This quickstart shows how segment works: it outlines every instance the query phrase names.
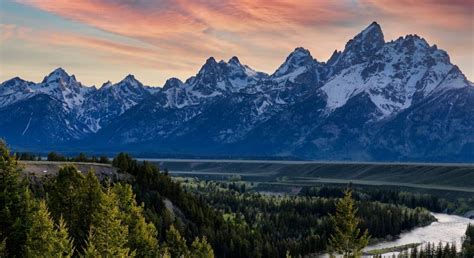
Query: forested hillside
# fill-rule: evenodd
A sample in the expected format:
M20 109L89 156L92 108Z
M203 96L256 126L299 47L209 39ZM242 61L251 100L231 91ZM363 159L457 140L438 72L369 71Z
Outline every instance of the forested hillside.
M280 257L305 255L327 251L330 244L328 240L335 232L336 224L330 215L336 213L337 204L343 195L341 189L318 191L310 189L298 196L278 196L266 195L246 190L247 184L224 183L193 180L173 180L168 173L147 162L138 162L122 152L111 162L124 177L97 177L93 171L80 172L72 165L63 166L55 176L28 176L23 171L15 156L1 142L0 147L0 226L1 256L14 257L36 257L40 256L55 257L114 257L118 256L161 257ZM373 241L396 235L405 230L430 223L434 220L426 208L435 210L439 207L424 204L425 198L411 205L401 200L388 200L373 194L367 195L354 191L354 204L358 209L355 227L363 231L367 230Z

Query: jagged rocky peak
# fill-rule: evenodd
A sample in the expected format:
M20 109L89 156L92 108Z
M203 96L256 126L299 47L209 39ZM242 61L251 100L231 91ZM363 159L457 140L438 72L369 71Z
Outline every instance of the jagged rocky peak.
M142 92L147 91L145 86L139 81L136 79L134 75L130 74L123 79L119 82L115 84L113 84L109 83L104 89L110 89L114 91L122 91L126 93L135 94L142 94Z
M203 74L210 71L214 71L217 68L218 64L215 59L214 57L209 57L206 61L204 65L203 65L198 73L199 74Z
M177 88L182 87L183 83L184 84L180 79L174 77L169 79L165 82L165 83L163 87L163 91L164 89L165 91L172 88Z
M385 42L383 33L381 28L379 24L374 22L367 27L353 38L347 42L345 47L342 53L335 52L328 62L330 64L334 67L336 73L341 70L356 64L358 64L366 61L384 46Z
M286 62L287 63L298 65L298 64L303 65L304 63L314 61L314 59L311 54L310 51L302 47L298 47L287 57Z
M430 46L428 42L423 38L422 38L417 35L409 35L399 38L386 44L380 54L384 56L379 60L373 60L382 63L394 63L396 60L399 64L404 63L404 67L412 69L417 69L421 67L428 68L437 66L438 68L432 71L437 73L442 71L447 72L446 69L450 69L451 64L449 55L446 51L439 49L436 45ZM397 68L401 65L394 64Z
M232 57L228 62L222 61L217 62L214 57L209 57L196 76L186 80L185 84L190 86L190 88L200 93L197 95L206 96L214 96L224 94L230 92L236 92L261 79L268 76L267 74L255 71L246 65L241 64L237 57Z
M328 65L332 65L336 63L340 56L341 56L342 52L337 50L334 50L333 54L331 56L328 60L327 63Z
M70 76L63 68L59 67L54 70L47 76L43 79L42 83L48 83L61 81L65 83L67 83L70 81L76 81L76 79L74 75Z
M110 87L114 85L113 84L109 79L107 82L103 83L101 87L99 88L104 89L105 89Z
M125 78L121 80L118 84L128 84L134 86L142 86L142 83L136 79L134 75L130 74L128 74Z
M7 80L1 84L10 83L18 83L27 82L21 78L17 76L12 78L8 80Z
M401 37L394 41L390 42L397 50L406 52L412 54L416 52L425 53L436 53L446 59L445 61L449 62L449 56L444 50L438 49L436 45L430 46L428 42L423 38L415 34L413 35L411 34L404 37Z
M14 77L0 84L1 87L15 87L19 85L22 85L27 84L32 82L25 81L19 77Z
M240 62L240 61L237 56L233 56L233 57L229 59L228 63L230 64L237 65L242 65Z
M374 21L366 28L362 31L346 44L346 48L354 48L362 51L366 51L381 48L385 42L383 33L381 28L379 24Z
M238 58L239 57L234 56L228 60L227 65L230 69L242 70L242 71L246 70L247 67L248 69L248 66L242 64Z
M297 71L297 70L301 70L300 73L308 67L311 67L318 63L312 56L309 50L301 47L298 47L287 57L285 61L275 72L271 77L278 77L290 74Z
M30 88L30 86L35 84L32 82L26 81L18 77L14 77L14 78L8 80L0 84L0 102L4 103L0 103L0 107L6 105L10 102L23 97L18 96L8 100L6 99L2 99L3 96L7 96L11 94L18 95L28 94L32 91Z

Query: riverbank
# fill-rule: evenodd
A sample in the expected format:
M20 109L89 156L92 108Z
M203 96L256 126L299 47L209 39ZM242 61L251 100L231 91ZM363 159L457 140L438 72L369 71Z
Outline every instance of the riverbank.
M384 254L390 256L395 253L398 253L403 250L394 250L399 247L416 244L423 246L427 243L456 243L457 249L460 250L462 243L462 238L464 235L467 227L469 223L473 224L474 220L459 216L439 213L432 213L437 220L429 225L424 227L417 228L409 232L402 233L398 239L391 241L382 242L369 246L363 250L365 253L370 254L371 252L385 250ZM365 257L371 257L370 255Z

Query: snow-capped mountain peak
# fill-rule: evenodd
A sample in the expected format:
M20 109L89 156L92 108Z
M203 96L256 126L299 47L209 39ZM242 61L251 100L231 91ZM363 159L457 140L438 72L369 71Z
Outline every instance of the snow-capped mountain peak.
M237 56L233 56L233 57L229 59L228 63L231 64L241 66L242 64L241 65L240 61Z
M164 92L165 91L171 88L179 88L183 86L185 84L179 79L174 77L169 79L165 82L165 83L163 87Z
M384 46L385 42L383 33L379 23L373 22L366 28L358 34L352 39L347 42L344 49L341 53L335 52L331 58L329 59L328 64L331 64L333 70L332 74L336 74L343 69L366 61L376 52Z
M318 81L323 76L322 74L324 69L324 65L313 58L309 50L301 47L298 47L287 57L285 61L275 72L275 73L270 76L279 83L282 83L287 81L294 82L298 81L298 78L303 77L308 77L302 75L308 75L312 78L317 78Z
M31 97L34 93L31 87L35 83L26 81L18 77L15 77L11 79L4 82L0 85L0 107L3 107L21 100Z
M383 33L381 28L379 24L374 22L367 27L358 34L346 44L345 50L352 50L361 52L365 52L380 48L385 42Z
M275 77L282 76L280 75L287 74L291 70L302 66L306 66L310 65L315 62L315 61L310 52L310 51L304 48L300 47L298 47L287 57L285 61L276 71L273 75Z
M211 97L228 93L239 91L245 87L267 76L266 74L258 72L245 65L242 64L237 57L233 57L227 62L222 60L218 62L212 57L209 57L196 76L187 80L186 83L192 90L191 94L204 97Z
M359 34L360 35L364 38L370 37L372 37L368 40L379 39L383 40L383 35L381 27L376 21L374 21Z
M4 82L0 85L0 90L10 89L14 89L19 86L28 85L26 84L30 83L24 80L19 77L15 77L13 78L8 80Z
M128 75L118 83L116 84L119 85L129 85L136 88L137 87L141 87L144 85L141 82L136 79L134 75L130 74Z
M61 81L63 83L69 83L70 80L75 81L76 81L76 79L74 75L70 76L63 68L59 67L54 70L47 76L43 79L42 83L49 83Z
M127 110L136 105L151 95L151 91L133 76L130 74L119 82L113 85L110 81L104 83L102 87L98 89L96 93L87 97L83 104L79 107L77 111L80 121L86 125L92 132L96 132L105 125L115 118L122 114Z
M103 85L99 88L106 88L114 86L113 85L113 84L110 80L102 84Z
M203 65L198 73L198 75L205 74L216 70L218 66L218 64L215 59L214 57L209 57L206 61L204 65Z
M342 51L335 51L327 62L317 62L306 48L297 48L291 52L281 66L271 76L255 71L235 57L225 61L209 57L197 74L183 82L175 78L168 79L163 88L153 88L143 85L132 74L115 84L108 82L98 89L83 86L60 67L49 74L42 83L34 83L15 78L0 84L0 137L4 136L26 145L48 139L44 144L64 143L70 139L85 140L93 147L121 148L125 146L153 146L151 151L186 150L214 154L212 150L233 155L238 149L249 155L288 154L311 159L354 158L366 157L376 159L385 151L390 159L404 157L439 158L439 154L454 157L466 157L472 163L474 140L474 88L457 66L452 64L447 53L416 35L408 35L386 43L379 24L373 22L348 42ZM25 138L26 127L29 133L40 132L31 138ZM5 128L15 128L11 135L5 134ZM361 150L369 150L361 154Z
M346 104L349 99L361 93L366 94L379 110L378 118L383 118L394 114L409 107L434 93L447 89L467 87L468 83L464 76L450 61L448 54L435 46L430 46L426 40L416 35L408 35L379 46L372 45L355 47L360 51L349 51L355 46L350 42L335 64L341 64L341 58L345 58L342 64L346 65L355 60L352 65L342 70L337 74L322 87L328 96L327 105L328 110L334 110ZM362 42L362 38L368 36L382 39L377 25L371 25L356 37L352 42ZM362 55L368 48L374 48L373 52Z

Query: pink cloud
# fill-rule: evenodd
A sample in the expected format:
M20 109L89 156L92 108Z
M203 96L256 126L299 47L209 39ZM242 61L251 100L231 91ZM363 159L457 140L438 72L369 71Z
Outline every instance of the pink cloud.
M201 1L191 0L161 1L152 3L146 2L115 1L99 0L79 0L75 1L59 0L18 0L21 2L72 20L78 21L106 31L142 40L158 46L168 51L191 55L209 55L218 54L230 48L234 49L239 47L231 37L238 33L239 38L246 37L251 39L265 37L264 31L286 34L298 31L303 26L334 23L353 17L352 13L344 9L344 4L333 1L321 1L303 0L299 1L285 0L257 0ZM211 31L221 35L208 35Z
M272 72L292 49L298 46L308 47L317 59L325 61L335 48L341 49L348 40L361 29L374 20L378 20L386 30L387 39L394 38L409 33L414 33L427 37L431 43L446 43L445 48L458 50L472 44L472 1L456 0L402 0L398 1L386 0L360 0L356 1L308 0L170 0L148 1L110 0L16 0L19 2L105 31L134 39L151 47L144 50L131 47L104 43L90 38L86 40L79 35L75 35L77 42L66 40L63 44L76 45L80 43L82 48L91 48L98 47L108 53L115 53L134 58L132 53L136 50L135 59L143 58L147 64L154 64L158 69L176 67L175 71L192 75L207 57L227 58L233 55L239 55L242 61L267 72ZM454 43L444 40L445 34L433 33L440 29L462 33L464 38ZM464 54L454 53L449 52L454 56Z
M389 0L362 0L361 2L366 5L375 8L384 15L388 15L393 19L400 21L403 19L409 19L410 23L415 24L421 24L425 26L438 27L457 30L462 30L468 28L473 29L473 23L472 19L474 12L474 3L469 0L424 0L420 1L408 0L399 0L395 1Z
M16 38L25 38L32 31L30 28L13 24L0 24L0 38L4 41L10 40Z

